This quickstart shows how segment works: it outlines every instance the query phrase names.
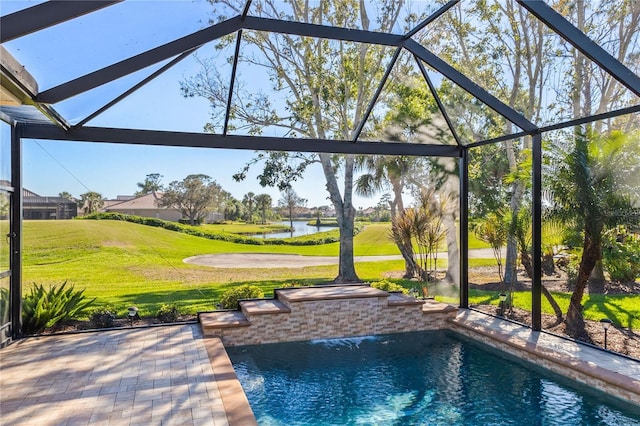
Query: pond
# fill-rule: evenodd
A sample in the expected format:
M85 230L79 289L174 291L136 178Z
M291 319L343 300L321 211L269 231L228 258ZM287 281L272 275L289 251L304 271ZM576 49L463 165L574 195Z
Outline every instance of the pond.
M282 232L266 233L262 233L250 235L251 237L268 239L277 238L288 238L312 234L338 229L337 226L324 226L320 227L308 225L308 221L293 221L293 232L288 231ZM290 225L290 221L274 222L280 224L288 226Z

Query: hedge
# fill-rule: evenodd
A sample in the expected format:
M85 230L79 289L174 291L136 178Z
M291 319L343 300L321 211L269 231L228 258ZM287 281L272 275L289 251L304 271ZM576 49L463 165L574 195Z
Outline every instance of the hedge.
M290 238L266 239L251 237L225 232L216 232L200 230L195 226L187 225L155 218L146 217L110 212L101 212L75 218L86 220L119 220L149 226L157 227L190 235L204 238L242 244L261 245L296 245L300 246L309 245L319 245L337 242L339 241L339 231L337 230ZM354 235L360 232L363 227L361 224L355 224Z

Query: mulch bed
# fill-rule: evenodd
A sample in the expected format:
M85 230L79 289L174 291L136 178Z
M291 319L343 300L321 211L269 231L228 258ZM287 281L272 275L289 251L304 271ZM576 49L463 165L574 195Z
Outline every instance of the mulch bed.
M638 359L640 359L640 334L633 330L623 328L619 328L612 325L607 332L607 349L619 353ZM590 338L593 345L604 347L604 330L601 323L598 321L585 320L586 330ZM557 324L555 316L542 313L542 329L560 336L568 337L566 333L564 323ZM531 313L522 309L514 308L512 310L505 313L505 317L526 325L531 326ZM494 305L479 305L472 308L493 315L497 315L499 308Z
M635 358L640 360L640 330L622 328L611 325L607 332L607 349ZM495 268L475 268L470 271L470 288L492 291L510 291L512 286L495 281L497 274ZM555 276L543 276L543 285L551 292L570 292L574 289L567 285L568 280L563 272L558 272ZM640 283L624 283L606 282L603 294L615 295L622 294L640 294ZM586 330L593 345L604 347L604 330L602 325L599 321L585 320ZM564 323L557 324L556 316L542 313L542 329L568 338ZM508 314L509 318L524 324L531 326L531 313L521 309L513 308ZM531 291L531 280L519 273L518 280L513 287L513 291ZM480 305L473 308L495 315L498 313L498 307L494 305ZM589 288L586 288L584 294L589 294Z

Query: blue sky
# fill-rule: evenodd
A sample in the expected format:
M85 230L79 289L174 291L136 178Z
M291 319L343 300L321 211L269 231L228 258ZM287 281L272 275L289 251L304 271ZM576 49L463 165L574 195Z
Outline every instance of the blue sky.
M56 195L65 190L77 197L88 190L97 191L107 198L114 198L118 195L133 194L138 188L136 184L143 181L147 174L159 173L164 176L163 183L167 184L174 180L181 180L189 174L201 173L211 176L235 197L240 199L248 192L271 194L275 204L281 195L276 188L261 188L255 177L259 169L254 169L244 182L235 182L231 176L253 157L254 153L249 151L211 149L143 146L32 140L26 139L23 144L23 177L24 187L41 195ZM292 184L297 193L308 200L307 207L330 205L324 186L324 177L318 165L312 165L302 181ZM376 204L379 198L356 200L356 207L364 207ZM9 126L3 124L1 138L10 138Z
M275 204L281 195L276 188L261 188L256 179L260 167L253 168L245 182L235 182L232 178L256 153L244 151L67 142L25 140L23 146L24 160L23 181L25 187L41 195L56 195L65 190L76 197L89 190L98 192L107 198L134 193L147 174L161 173L165 184L198 173L211 176L235 197L240 199L248 192L271 194ZM38 81L41 91L104 66L110 62L120 60L166 42L165 38L185 35L202 27L207 5L200 1L166 2L142 2L138 1L110 7L65 24L40 31L7 43L6 47ZM198 71L198 66L192 58L188 58L86 125L200 132L209 118L209 106L205 100L181 97L178 82ZM72 124L79 121L158 68L161 64L54 105ZM302 181L294 183L293 187L300 196L308 200L307 206L330 205L324 185L325 181L320 165L312 165ZM175 11L171 7L180 7L180 13L188 12L187 23L158 28L158 23ZM116 17L123 29L130 25L142 32L139 39L122 38L122 33L106 24ZM26 6L25 2L1 1L0 13L4 15ZM256 73L256 69L241 69L239 76L249 81L265 81L266 75ZM377 204L379 197L368 199L355 197L355 206L364 208ZM144 11L146 16L136 16L137 21L121 10L126 6L125 12ZM0 138L10 138L9 126L3 124ZM204 56L214 51L210 43L198 52ZM73 52L62 48L72 39ZM116 42L109 43L109 34L117 38ZM220 52L221 61L229 52ZM88 37L85 28L93 28Z

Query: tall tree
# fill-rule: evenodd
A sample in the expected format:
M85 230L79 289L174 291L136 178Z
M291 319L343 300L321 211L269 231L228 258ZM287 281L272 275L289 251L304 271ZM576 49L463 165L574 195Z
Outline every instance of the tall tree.
M388 204L390 209L392 222L398 215L403 213L405 209L403 197L403 192L408 190L408 182L415 173L419 160L415 157L401 156L363 156L358 158L357 167L364 172L357 178L355 187L356 193L361 196L370 197L379 192L386 189L391 189L393 196L389 198ZM405 249L411 245L411 241L401 241L399 233L394 239L405 261L405 278L414 278L419 272L412 252Z
M268 73L274 92L291 94L284 102L284 109L271 102L262 92L244 91L238 86L234 92L235 101L231 111L232 127L258 135L265 126L282 129L284 134L300 137L351 140L384 71L384 62L388 57L380 46L294 36L290 35L247 31L242 34L243 48L239 62L262 68ZM326 180L326 188L336 213L340 236L339 269L336 282L359 281L353 261L353 242L355 211L352 200L353 194L354 159L352 155L337 156L325 153L313 155L278 153L259 154L253 164L264 162L263 172L259 177L261 184L275 186L283 191L312 164L320 164ZM326 0L316 6L299 0L278 1L265 0L257 11L264 17L374 31L391 31L399 18L401 2L386 0L374 3L363 0ZM229 92L225 80L220 78L212 62L203 60L203 71L181 83L184 96L202 96L208 99L214 108L214 120L205 127L213 132L225 114L215 115L215 107L226 104ZM246 1L226 0L213 3L222 5L240 15ZM370 8L375 8L375 19L370 19ZM246 177L246 170L235 176L240 179Z
M302 207L306 204L307 200L299 196L298 195L293 188L288 188L282 192L281 196L278 202L279 206L285 208L290 222L290 227L293 232L293 217L297 207Z
M153 194L155 198L157 192L162 191L163 187L161 181L163 177L161 174L155 173L146 175L144 182L138 182L137 185L139 189L135 194L137 196L141 196L149 194Z
M80 204L85 214L90 214L98 212L104 205L104 201L103 196L99 193L94 191L90 191L80 195Z
M229 193L224 190L223 200L224 198L224 219L233 221L242 218L244 214L244 208L243 204Z
M251 223L253 220L253 214L256 202L255 199L255 195L253 192L249 192L243 196L242 204L245 206L247 215L246 220L247 223Z
M630 191L637 193L638 188L629 188L628 182L640 173L640 164L637 160L640 156L640 134L627 135L620 132L613 132L610 136L600 137L591 132L577 136L573 148L556 163L557 167L552 183L554 197L557 207L554 213L568 224L573 224L583 233L584 239L580 264L566 316L566 330L573 337L588 340L585 330L582 314L582 300L586 286L593 269L602 258L602 242L603 234L606 229L634 218L624 214L633 208Z
M573 138L567 150L564 173L575 179L576 186L574 191L560 196L573 198L574 208L584 214L591 209L593 214L584 225L584 236L583 251L577 279L566 316L566 327L568 332L575 337L588 339L584 326L581 302L585 287L591 275L601 291L605 283L601 257L601 234L609 219L600 209L606 207L598 203L611 194L593 193L595 187L608 185L606 178L600 182L603 173L615 163L613 158L601 158L593 143L608 145L619 137L614 131L619 130L629 131L635 121L636 130L638 122L634 115L629 115L627 119L605 120L574 128ZM638 45L640 41L640 2L632 0L605 0L597 3L578 0L571 2L560 2L557 6L560 12L579 29L608 51L619 61L625 64L637 73L640 69ZM571 58L571 70L566 73L563 88L564 102L561 106L575 118L599 113L637 103L637 98L612 77L574 48L563 42L563 46ZM559 198L560 205L571 201ZM623 188L616 188L618 196ZM605 135L602 140L594 135ZM585 205L585 200L595 204ZM619 173L622 169L617 169L613 173ZM602 190L611 189L603 186ZM598 164L602 161L607 164Z
M453 42L448 44L444 52L455 63L456 67L485 87L509 106L519 111L529 120L538 122L544 111L541 107L543 84L548 77L550 58L553 53L548 29L513 0L477 2L473 4L458 4L455 13L448 14L443 23L452 33ZM481 193L475 200L483 203L496 199L496 195L502 195L497 200L499 204L508 203L512 219L517 217L526 193L528 175L517 175L518 179L512 179L507 190L504 179L509 173L514 175L526 157L531 145L530 136L521 139L504 142L502 147L486 147L485 151L500 150L498 156L490 155L487 162L483 162L480 172L484 177L494 181L495 186L485 186L481 183L473 187ZM504 278L508 283L516 279L517 242L514 234L510 231L507 236L507 247ZM502 120L504 134L511 134L519 130L507 120ZM495 211L500 205L487 208Z
M193 174L187 176L183 181L173 181L168 185L159 201L159 206L177 208L189 221L191 225L195 225L204 219L208 211L219 208L222 203L224 194L220 185L209 176L202 174Z
M72 194L66 191L64 191L59 193L59 197L72 201L76 201Z
M260 211L261 215L261 223L266 225L266 220L267 212L271 209L272 205L272 197L268 194L257 194L255 198L256 205Z

